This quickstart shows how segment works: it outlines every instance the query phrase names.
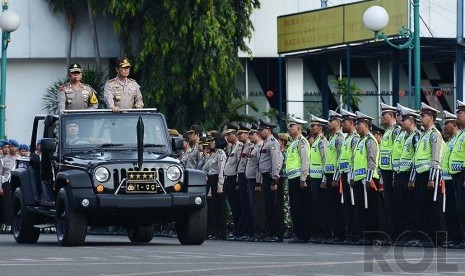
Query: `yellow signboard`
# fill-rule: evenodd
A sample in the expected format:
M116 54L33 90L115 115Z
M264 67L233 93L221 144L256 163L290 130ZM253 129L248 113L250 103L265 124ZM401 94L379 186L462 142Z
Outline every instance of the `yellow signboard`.
M327 9L319 11L310 12L278 18L278 52L287 52L317 47L322 44L327 45L339 44L343 42L343 6L340 7Z
M302 50L311 49L372 39L374 36L373 32L367 30L364 25L362 20L365 10L369 7L375 5L383 6L387 11L390 17L389 25L383 30L386 35L390 36L398 34L399 30L402 26L408 27L408 0L372 0L344 5L325 9L283 16L278 17L278 53L284 53Z

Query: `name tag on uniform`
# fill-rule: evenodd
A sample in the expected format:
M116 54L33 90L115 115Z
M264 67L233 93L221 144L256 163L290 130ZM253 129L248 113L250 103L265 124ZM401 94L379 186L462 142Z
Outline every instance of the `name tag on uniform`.
M267 149L263 149L262 148L261 153L267 153Z

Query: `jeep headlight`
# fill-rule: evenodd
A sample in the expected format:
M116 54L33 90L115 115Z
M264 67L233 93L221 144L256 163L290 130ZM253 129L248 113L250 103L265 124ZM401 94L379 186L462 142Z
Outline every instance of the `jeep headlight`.
M109 179L110 175L110 173L108 169L104 167L100 167L96 169L94 173L95 179L99 182L105 182Z
M175 166L171 166L167 169L166 173L167 177L170 181L176 181L180 179L182 174L181 169L179 167Z

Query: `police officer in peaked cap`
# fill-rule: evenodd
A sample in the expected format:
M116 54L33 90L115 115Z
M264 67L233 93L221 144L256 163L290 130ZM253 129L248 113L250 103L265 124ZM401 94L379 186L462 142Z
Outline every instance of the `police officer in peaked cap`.
M116 77L106 82L104 90L104 97L107 108L112 109L113 112L119 112L120 109L134 109L143 108L144 106L142 95L140 89L140 85L133 79L129 78L130 71L131 65L127 57L121 57L116 59L115 65L115 69L117 73Z
M98 109L98 100L96 91L90 86L82 82L82 67L78 63L74 63L69 66L68 71L68 77L70 81L59 88L58 95L58 108L60 113L62 113L66 110Z

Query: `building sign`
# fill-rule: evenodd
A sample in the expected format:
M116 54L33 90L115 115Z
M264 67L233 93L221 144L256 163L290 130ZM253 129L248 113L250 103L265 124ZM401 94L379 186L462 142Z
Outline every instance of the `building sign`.
M278 53L286 53L296 51L305 50L372 39L374 38L374 34L365 28L362 18L364 13L368 7L375 5L383 6L387 11L390 17L389 25L383 30L386 35L391 36L398 35L401 26L408 27L408 0L373 0L343 5L335 7L302 13L287 15L278 17Z

